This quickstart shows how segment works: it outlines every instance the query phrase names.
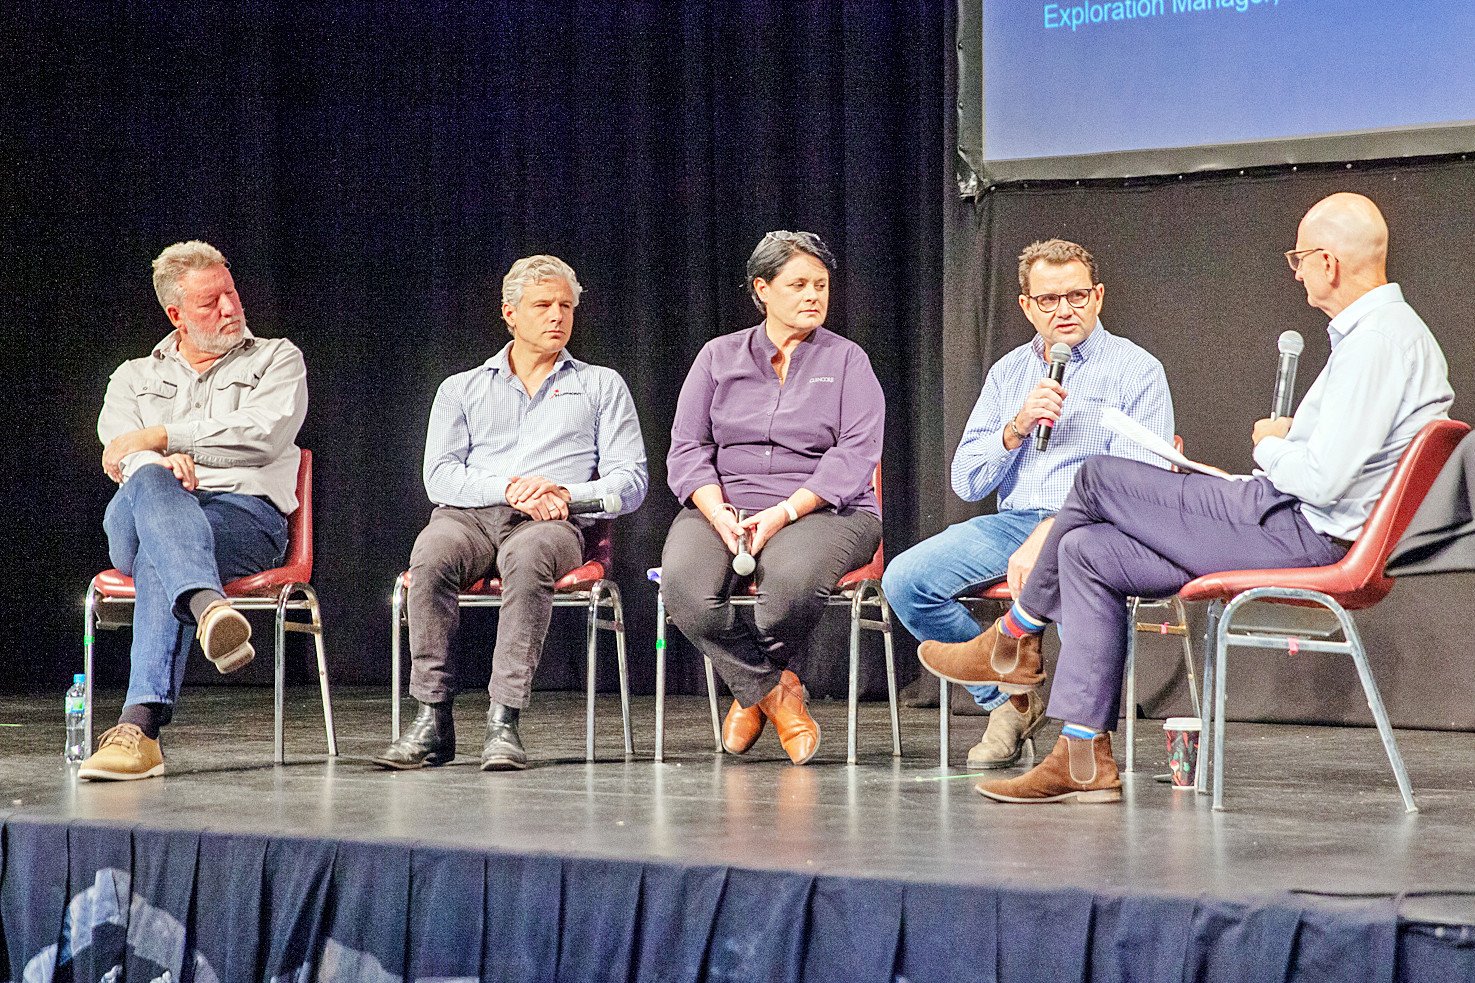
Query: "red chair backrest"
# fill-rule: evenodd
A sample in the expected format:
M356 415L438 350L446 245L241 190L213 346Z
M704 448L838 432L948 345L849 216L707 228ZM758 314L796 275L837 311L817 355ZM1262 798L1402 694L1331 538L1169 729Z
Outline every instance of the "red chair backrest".
M1468 424L1448 419L1432 421L1424 426L1405 449L1393 474L1358 537L1344 558L1336 565L1348 579L1353 600L1341 602L1348 607L1364 607L1375 603L1391 591L1394 581L1382 573L1388 557L1405 531L1440 471L1470 428Z
M286 557L282 566L232 581L224 586L227 596L270 594L285 584L311 582L314 556L312 501L312 452L301 448L296 490L298 506L288 517L288 544Z
M606 576L610 575L613 569L613 519L602 518L596 520L584 533L585 546L584 553L584 564L596 562L603 566Z
M864 566L846 574L839 580L839 586L844 587L862 580L880 580L884 567L884 535L879 542L873 558ZM879 511L881 508L882 496L881 465L879 460L873 473L873 485Z
M1255 587L1309 588L1331 596L1347 609L1372 607L1390 592L1395 582L1382 573L1388 557L1409 524L1436 477L1470 427L1461 421L1435 420L1424 426L1405 450L1356 541L1341 560L1329 566L1272 570L1240 570L1209 574L1193 580L1179 592L1184 600L1226 600Z

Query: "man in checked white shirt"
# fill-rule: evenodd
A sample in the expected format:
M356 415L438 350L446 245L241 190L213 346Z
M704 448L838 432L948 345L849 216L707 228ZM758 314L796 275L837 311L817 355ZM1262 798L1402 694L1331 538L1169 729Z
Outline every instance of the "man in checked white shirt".
M554 583L583 563L584 529L602 514L570 519L567 503L614 496L621 502L617 515L638 509L647 491L646 455L633 401L624 380L614 370L576 360L566 350L581 289L573 270L556 256L538 255L517 260L503 280L501 312L513 339L482 366L450 377L440 386L431 413L423 470L427 493L437 507L411 552L408 610L412 660L410 691L420 706L413 724L374 761L383 767L401 769L443 764L455 758L455 737L451 709L456 687L448 663L451 642L459 623L458 590L485 576L501 576L504 592L489 684L490 708L481 761L482 770L523 769L528 762L518 729L520 710L529 704L533 677L550 621Z
M1100 425L1101 410L1112 406L1170 442L1174 431L1173 407L1161 362L1131 341L1108 332L1098 320L1105 294L1090 253L1076 243L1055 239L1031 244L1019 258L1020 306L1037 336L1007 353L991 368L952 462L952 485L965 501L980 501L997 490L998 511L955 524L892 559L883 576L885 595L903 624L920 641L964 642L979 635L978 624L956 597L1005 578L1016 595L1084 459L1100 453L1161 464L1154 455ZM970 768L1005 768L1018 761L1023 743L1044 721L1044 701L1037 691L1011 696L992 685L968 687L976 702L990 713L987 731L967 755ZM1073 348L1062 385L1049 379L1048 351L1057 342ZM1042 421L1054 424L1046 452L1037 451L1032 431Z

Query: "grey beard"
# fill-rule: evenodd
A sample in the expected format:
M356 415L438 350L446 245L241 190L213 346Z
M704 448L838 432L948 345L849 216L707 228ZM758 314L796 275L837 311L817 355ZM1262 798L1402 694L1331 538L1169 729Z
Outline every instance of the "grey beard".
M226 354L238 346L243 339L246 328L246 323L243 316L239 322L242 329L242 335L232 340L219 333L209 333L193 329L191 335L191 339L194 345L203 352L213 355L222 355Z

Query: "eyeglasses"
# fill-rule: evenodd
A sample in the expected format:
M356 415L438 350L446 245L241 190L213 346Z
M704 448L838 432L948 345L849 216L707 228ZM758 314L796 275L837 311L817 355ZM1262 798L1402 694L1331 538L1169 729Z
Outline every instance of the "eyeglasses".
M1042 313L1052 313L1057 309L1062 298L1074 309L1083 309L1089 302L1095 291L1095 286L1090 288L1070 290L1064 294L1048 293L1037 295L1028 295Z
M1320 252L1329 252L1323 247L1314 247L1306 249L1285 251L1284 255L1292 271L1298 271L1303 259L1313 253Z

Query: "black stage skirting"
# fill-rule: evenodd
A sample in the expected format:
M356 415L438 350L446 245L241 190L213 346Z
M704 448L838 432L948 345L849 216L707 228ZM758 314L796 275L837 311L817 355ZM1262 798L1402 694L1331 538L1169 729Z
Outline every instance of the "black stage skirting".
M239 980L408 981L486 980L501 983L679 981L1093 981L1418 981L1475 979L1475 941L1468 930L1399 923L1393 899L1333 899L1286 894L1243 900L896 881L697 865L451 849L404 843L238 834L11 817L4 825L0 912L0 946L12 980L235 981Z

